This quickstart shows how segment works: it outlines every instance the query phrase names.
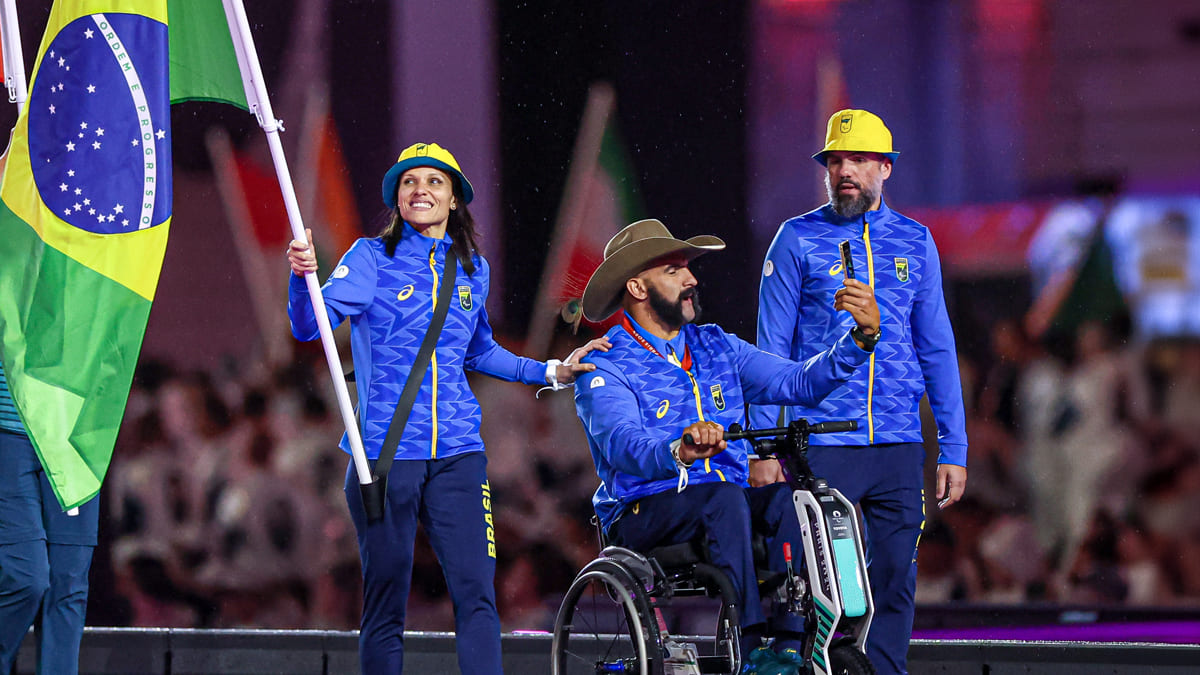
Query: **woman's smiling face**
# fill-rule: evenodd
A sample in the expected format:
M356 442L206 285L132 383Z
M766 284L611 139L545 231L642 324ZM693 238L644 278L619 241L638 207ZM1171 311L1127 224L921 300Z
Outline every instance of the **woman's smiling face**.
M397 202L401 217L415 229L422 232L430 228L444 228L448 220L449 212L457 206L453 190L453 182L449 175L442 170L432 167L415 167L401 174L398 187Z

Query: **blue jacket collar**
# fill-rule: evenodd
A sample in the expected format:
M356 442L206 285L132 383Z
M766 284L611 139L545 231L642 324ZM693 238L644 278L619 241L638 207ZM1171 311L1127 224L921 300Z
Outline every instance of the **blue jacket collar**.
M439 248L444 250L452 244L452 239L447 234L440 238L430 237L422 234L405 221L403 227L400 241L403 246L407 247L411 247L427 252L430 246L436 242Z

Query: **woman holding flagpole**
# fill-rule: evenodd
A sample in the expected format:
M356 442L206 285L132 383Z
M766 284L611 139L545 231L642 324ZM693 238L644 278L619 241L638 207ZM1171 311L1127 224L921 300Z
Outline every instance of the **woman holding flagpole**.
M347 501L357 533L364 581L360 653L363 674L398 673L402 671L405 613L411 582L414 544L418 521L423 524L445 574L455 613L459 667L463 673L501 674L500 624L495 599L496 542L483 442L479 435L481 410L465 379L468 369L504 380L562 388L595 367L578 361L591 350L609 348L602 338L575 350L565 361L540 362L512 354L494 340L485 307L489 292L489 265L479 253L473 219L467 209L474 190L451 153L437 144L417 143L405 149L383 178L383 201L393 214L379 237L360 239L348 250L321 289L333 327L349 318L363 444L383 487L382 518L371 518L352 463L345 476ZM318 338L318 329L303 275L318 268L312 244L294 239L287 248L292 274L288 308L293 334L302 341ZM345 437L340 447L350 452Z

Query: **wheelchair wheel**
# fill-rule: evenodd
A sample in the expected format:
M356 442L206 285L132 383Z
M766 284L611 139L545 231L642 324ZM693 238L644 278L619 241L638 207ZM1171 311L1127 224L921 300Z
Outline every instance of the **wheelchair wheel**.
M656 621L645 594L631 574L620 565L600 558L592 562L581 571L566 593L555 621L552 648L552 675L595 675L599 673L633 673L639 675L659 675L663 672L662 651Z
M852 640L844 638L840 638L831 645L829 652L831 675L875 675L876 671L867 656L858 649Z

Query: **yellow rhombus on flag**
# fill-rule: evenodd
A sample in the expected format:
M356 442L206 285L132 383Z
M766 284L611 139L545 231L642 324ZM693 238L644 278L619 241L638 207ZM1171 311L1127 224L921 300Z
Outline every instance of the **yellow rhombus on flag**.
M5 159L0 195L0 354L14 403L63 509L83 504L97 494L108 466L125 408L165 250L172 205L170 102L187 99L220 100L246 108L246 100L221 0L181 0L168 6L166 1L57 1L53 6L36 60L26 107L19 115Z

